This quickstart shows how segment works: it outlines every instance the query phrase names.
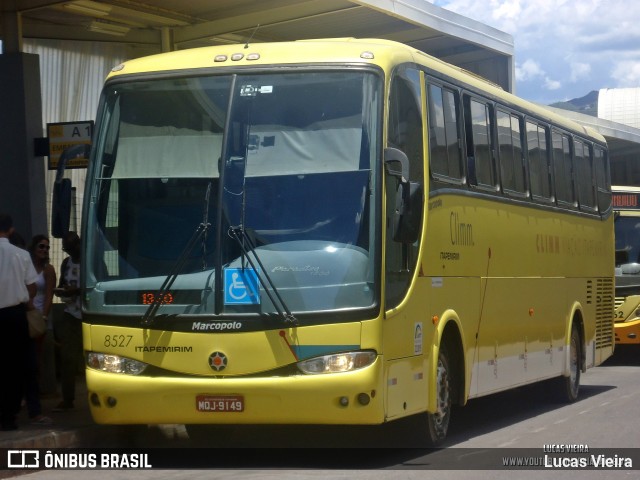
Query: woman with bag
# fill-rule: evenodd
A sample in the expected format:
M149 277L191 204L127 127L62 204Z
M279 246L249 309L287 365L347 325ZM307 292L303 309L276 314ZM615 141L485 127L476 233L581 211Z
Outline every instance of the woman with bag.
M54 267L49 263L49 240L47 236L40 234L33 237L29 249L37 277L36 285L37 289L36 295L31 302L46 324L46 329L42 335L31 340L32 348L32 359L31 372L28 382L26 396L28 411L31 422L35 424L51 424L51 419L42 415L41 403L39 397L40 393L53 394L56 390L53 328L51 318L51 312L53 301L53 293L56 283L56 275Z

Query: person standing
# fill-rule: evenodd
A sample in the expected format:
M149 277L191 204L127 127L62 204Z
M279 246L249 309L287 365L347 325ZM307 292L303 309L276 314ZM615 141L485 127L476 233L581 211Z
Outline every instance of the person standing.
M61 362L60 369L63 400L52 410L57 412L72 410L74 406L75 394L75 383L79 368L79 361L82 356L82 322L80 288L80 275L81 247L80 238L76 232L70 231L63 238L62 248L69 256L64 259L61 265L59 288L53 292L65 303L63 316L58 326L58 339L61 345Z
M33 237L29 247L29 251L38 277L36 284L37 292L33 300L33 305L44 317L47 327L45 334L40 338L32 340L36 348L36 384L27 390L27 404L32 421L36 423L47 423L48 418L41 415L41 411L39 407L39 395L37 399L30 398L29 392L37 391L41 394L52 394L56 392L55 351L51 313L53 302L53 292L56 285L56 271L49 261L50 242L46 235L39 234Z
M26 310L31 307L31 300L35 296L37 275L28 252L10 243L9 238L14 231L12 216L2 213L0 217L0 327L4 341L0 353L0 365L4 365L0 372L1 385L0 394L0 417L2 430L14 430L18 428L16 421L24 391L24 387L29 359L29 338Z
M37 338L29 338L29 356L27 364L27 368L26 377L24 381L25 391L25 399L29 417L32 424L46 425L52 423L52 420L42 414L42 407L40 399L39 378L40 367L39 365L44 337L44 335ZM31 302L34 309L42 316L42 302L40 290L44 288L44 282L42 276L42 272L38 270L38 264L34 263L34 267L38 276L36 283L36 295ZM10 243L22 249L27 250L26 244L20 235L15 232L9 237ZM33 248L28 248L33 262L34 256L32 252ZM55 277L51 286L51 297L55 281ZM45 254L44 258L48 258L48 249ZM45 235L40 237L46 239ZM47 241L47 250L48 248L48 239Z

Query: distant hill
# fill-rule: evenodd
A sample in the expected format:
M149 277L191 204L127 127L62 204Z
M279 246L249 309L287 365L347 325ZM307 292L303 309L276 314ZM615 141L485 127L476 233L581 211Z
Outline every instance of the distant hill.
M582 97L573 99L572 100L550 104L551 107L574 111L584 114L595 116L597 117L598 99L599 92L594 90Z

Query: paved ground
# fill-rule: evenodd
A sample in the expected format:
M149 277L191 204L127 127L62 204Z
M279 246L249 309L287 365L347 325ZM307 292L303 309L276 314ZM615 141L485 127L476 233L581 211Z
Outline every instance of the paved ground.
M18 419L18 430L12 431L0 431L0 448L54 448L77 447L83 446L89 438L99 433L101 427L95 424L92 419L87 401L86 388L83 378L77 381L75 410L65 412L52 412L53 408L60 402L61 397L47 398L41 400L44 415L50 417L54 422L49 425L31 425L25 406Z

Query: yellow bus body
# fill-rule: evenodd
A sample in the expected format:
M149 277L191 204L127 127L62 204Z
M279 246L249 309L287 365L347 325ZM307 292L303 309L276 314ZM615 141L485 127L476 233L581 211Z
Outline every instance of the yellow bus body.
M623 315L628 311L624 307L630 307L632 311L627 318L632 318L632 320L627 320L623 322L616 322L614 325L615 340L616 344L627 345L636 345L640 344L640 319L637 315L637 309L640 308L640 296L633 296L625 298L625 303L623 307L617 307L616 314Z
M84 350L123 356L145 362L172 375L119 375L88 368L86 374L92 415L99 424L156 423L215 424L377 424L414 414L437 411L437 361L444 337L456 332L460 350L461 392L459 402L537 381L569 374L569 344L573 325L580 327L584 369L598 365L612 354L613 217L581 216L575 212L535 207L528 198L515 201L471 195L465 190L445 189L424 199L418 266L403 301L394 308L382 308L380 316L359 322L281 328L260 332L226 333L185 333L135 327L129 328L94 324L91 313L84 314ZM523 101L482 80L405 46L385 40L337 40L213 47L164 54L127 62L110 73L110 80L169 71L227 68L257 69L277 65L292 67L309 64L326 66L351 64L375 66L385 73L385 91L395 65L406 63L424 66L433 72L482 92L599 142L603 139L558 116ZM258 375L297 362L293 352L371 350L378 354L371 366L350 372L320 375ZM243 395L244 411L218 413L198 411L196 404L198 395ZM210 370L209 355L218 350L235 359L221 377ZM429 159L428 132L424 133L424 159ZM424 192L429 192L430 175L424 174ZM243 55L239 60L230 59L234 53Z

